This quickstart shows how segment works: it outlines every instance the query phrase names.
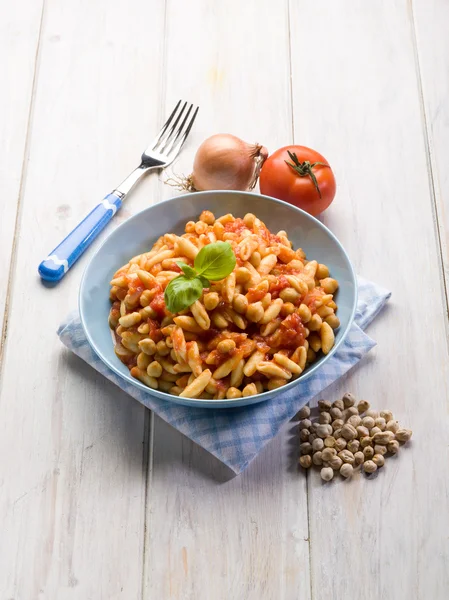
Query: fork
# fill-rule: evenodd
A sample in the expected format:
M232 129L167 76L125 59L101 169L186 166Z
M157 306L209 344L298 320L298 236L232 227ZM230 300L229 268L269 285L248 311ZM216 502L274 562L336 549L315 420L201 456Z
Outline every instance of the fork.
M173 162L180 151L192 127L198 112L199 108L180 100L167 120L158 135L142 154L141 163L122 183L102 200L48 256L38 267L38 271L42 279L53 282L60 281L67 272L113 217L120 208L124 199L138 181L148 172L155 169L163 169Z

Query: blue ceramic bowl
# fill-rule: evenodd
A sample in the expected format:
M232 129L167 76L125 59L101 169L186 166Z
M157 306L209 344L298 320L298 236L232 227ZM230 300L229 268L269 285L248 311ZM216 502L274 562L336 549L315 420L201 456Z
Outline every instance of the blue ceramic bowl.
M357 295L356 278L348 256L336 237L320 222L305 212L279 200L253 193L233 191L214 191L182 195L150 207L130 218L114 230L92 258L86 269L80 286L79 303L81 321L86 335L93 349L105 364L121 377L144 392L163 400L186 405L211 408L235 407L264 401L278 394L280 390L268 391L258 395L232 400L185 399L155 390L151 390L131 376L126 366L115 356L108 318L110 308L109 293L109 283L115 271L132 257L149 250L159 236L167 232L183 233L185 223L190 220L197 220L201 212L206 209L211 210L217 217L229 213L242 218L246 212L253 212L274 232L285 229L295 248L302 247L309 258L328 265L332 276L338 280L340 285L336 299L341 324L336 333L335 345L329 354L320 358L298 378L286 384L281 391L286 391L299 384L318 370L334 353L347 335L355 314Z

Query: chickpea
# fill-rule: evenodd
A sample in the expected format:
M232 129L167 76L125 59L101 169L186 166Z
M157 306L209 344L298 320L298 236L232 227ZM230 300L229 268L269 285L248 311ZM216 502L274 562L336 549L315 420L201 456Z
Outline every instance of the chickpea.
M334 437L333 436L329 436L324 439L324 446L332 448L333 447L336 445L336 441Z
M308 419L302 419L299 424L299 429L306 429L310 430L312 425L312 422Z
M318 451L314 453L312 457L313 464L317 466L321 466L323 463L322 456L322 452L320 451Z
M156 352L156 343L150 338L146 338L138 342L138 345L141 351L149 355L154 355Z
M162 367L159 362L155 361L152 361L147 367L147 372L148 376L158 378L161 376L162 372Z
M161 356L167 356L170 352L170 348L169 348L164 340L160 340L156 345L157 353Z
M341 459L342 461L346 463L353 464L355 459L353 453L346 449L339 452L338 455Z
M369 474L373 473L377 470L377 466L372 460L368 460L364 462L363 467L364 471Z
M310 433L308 437L309 444L310 443L314 443L312 442L316 439L320 439L322 438L317 438L317 435L314 433Z
M185 228L185 233L194 233L195 231L195 223L194 221L190 221L186 223Z
M196 222L195 225L195 231L197 234L198 235L205 234L208 229L208 225L204 222L200 220L201 221Z
M344 423L345 422L341 419L337 419L332 422L332 427L334 431L343 427Z
M310 347L307 351L307 363L313 363L316 359L316 352L311 348Z
M332 407L340 409L342 411L343 411L345 407L344 408L344 403L342 399L337 399L332 403Z
M299 431L299 437L301 442L305 442L309 441L309 437L310 433L308 429L303 429Z
M377 427L382 431L384 431L386 428L386 422L384 418L382 417L377 417L374 422Z
M372 460L376 465L379 468L385 465L385 459L384 456L382 454L375 454L372 459Z
M374 450L371 446L367 446L363 449L363 453L366 460L370 460L374 455Z
M395 434L393 432L389 431L383 431L385 432L380 432L373 435L372 438L374 444L385 445L385 446L391 441L395 438ZM398 433L397 431L396 435L396 439L398 439L397 437Z
M343 450L347 447L347 443L345 439L341 437L339 437L339 438L335 440L335 444L334 446L337 450L339 452Z
M371 418L375 419L379 417L379 415L378 411L372 410L374 409L370 409L366 411L366 416L373 417Z
M204 305L206 309L210 311L215 309L218 306L220 298L217 292L210 292L204 295Z
M333 478L334 474L334 472L332 468L330 467L325 467L321 469L320 474L321 478L325 481L327 482L329 481Z
M327 266L323 264L318 264L315 275L318 280L324 279L329 277L329 270Z
M329 412L332 406L332 404L327 400L319 400L318 403L318 408L320 412L325 412L323 411Z
M328 277L327 278L321 279L320 282L320 286L322 287L326 294L334 294L338 288L338 283L335 279Z
M303 419L309 418L311 413L310 408L308 405L306 405L302 407L297 414L298 418Z
M310 442L307 442L300 444L300 450L301 454L312 454L312 444L308 443Z
M227 354L231 352L236 349L236 344L234 340L230 339L225 339L221 341L220 341L217 346L217 350L222 354Z
M351 425L347 423L342 427L341 436L343 437L348 441L356 438L357 436L357 432L355 428Z
M351 425L357 429L362 423L362 420L358 414L357 415L353 415L351 416L347 419L347 423L351 424Z
M357 405L357 407L359 414L365 413L369 408L370 406L369 402L365 400L361 400Z
M344 407L347 408L354 406L356 400L354 395L350 393L346 393L343 397L342 399L344 404Z
M364 437L369 436L370 433L367 427L362 426L358 426L356 429L357 433L359 437L360 438Z
M342 464L340 469L340 473L343 477L348 478L352 477L354 470L352 465L348 463L343 463L345 464Z
M331 425L327 424L318 424L316 428L316 433L319 437L324 439L325 438L332 434L332 429Z
M331 315L326 316L324 320L332 329L337 329L340 325L340 321L338 317L334 314L329 314Z
M360 443L359 440L355 440L352 440L347 443L347 449L354 454L358 451L360 447Z
M247 298L242 294L235 294L233 298L232 304L235 311L240 314L245 314L248 308L249 304Z
M215 221L215 217L213 213L212 212L208 210L203 210L199 218L200 220L204 222L208 225L213 225Z
M341 427L339 428L334 430L333 435L334 438L337 439L341 438ZM344 439L343 437L342 439Z
M285 302L282 306L280 312L281 316L285 317L289 315L294 313L296 309L294 304L290 302Z
M243 219L243 220L247 228L252 229L254 225L255 219L256 221L256 217L255 215L251 213L246 213Z
M147 354L143 352L140 352L137 357L137 367L145 372L147 368L151 361L151 357Z
M308 323L312 317L311 311L310 310L308 306L304 304L299 305L298 314L300 318L303 323Z
M370 435L373 436L377 433L381 433L381 429L379 427L375 426L370 430Z
M332 422L332 418L330 414L330 413L324 411L320 413L319 418L319 423L322 424L331 424Z
M375 422L373 418L368 416L365 416L362 420L362 425L368 429L369 430L370 430L375 426Z
M231 399L236 399L241 397L242 393L238 388L234 387L229 387L227 391L226 392L226 398ZM300 434L306 431L308 430L301 430ZM301 439L301 435L300 435L300 437Z
M395 435L396 439L400 442L405 442L409 441L412 435L412 430L408 429L398 429Z
M387 410L381 410L379 416L385 419L386 423L387 423L392 420L393 420L393 414L391 411Z
M299 300L301 296L300 295L298 291L297 291L292 287L288 287L284 289L279 293L279 297L285 302L290 302L294 304Z
M331 468L335 471L336 471L340 470L341 466L342 466L343 462L338 456L334 456L328 463Z
M374 448L375 455L381 454L382 455L386 454L387 452L387 447L385 446L379 445L375 445Z
M312 448L314 452L317 452L323 450L324 446L324 443L322 439L320 438L316 438L312 443Z
M309 455L302 455L299 459L299 463L303 468L307 469L311 467L312 463L312 457Z
M264 315L264 309L262 303L259 301L254 303L249 304L248 308L246 312L246 316L249 321L256 323L262 319Z
M337 451L333 448L325 448L321 453L322 460L325 462L328 462L333 457L337 455Z
M398 421L392 420L391 420L387 422L386 426L386 430L391 431L394 433L396 433L400 427Z
M314 314L310 320L308 321L307 326L310 331L318 331L321 329L322 321L321 317L317 314Z
M347 420L353 416L358 416L359 414L357 408L354 406L343 410L343 418Z
M365 459L363 452L359 451L358 451L354 454L355 464L357 466L363 463Z
M387 444L387 450L392 454L397 454L400 448L399 443L397 440L393 440Z
M340 419L342 419L343 413L342 415L342 410L336 407L332 407L330 411L330 414L333 420Z
M363 449L364 448L368 446L372 446L372 438L369 436L365 436L360 439L360 445Z

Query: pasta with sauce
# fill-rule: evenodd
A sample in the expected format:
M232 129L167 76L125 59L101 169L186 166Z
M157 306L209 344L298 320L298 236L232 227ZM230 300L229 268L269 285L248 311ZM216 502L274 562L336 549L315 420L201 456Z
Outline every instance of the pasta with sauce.
M116 334L115 354L130 369L131 375L151 388L182 397L211 399L238 398L281 387L301 374L320 352L328 354L335 343L334 331L339 325L334 298L339 283L330 277L328 268L314 260L308 261L302 249L294 250L284 230L274 235L255 215L248 213L241 219L228 214L216 219L210 211L203 211L198 221L187 222L183 236L168 233L160 237L150 251L133 258L116 272L111 282L109 324ZM236 267L224 280L211 283L198 300L180 313L169 314L164 301L164 290L171 280L182 272L177 262L181 261L192 266L196 255L203 246L220 240L229 242L236 257Z

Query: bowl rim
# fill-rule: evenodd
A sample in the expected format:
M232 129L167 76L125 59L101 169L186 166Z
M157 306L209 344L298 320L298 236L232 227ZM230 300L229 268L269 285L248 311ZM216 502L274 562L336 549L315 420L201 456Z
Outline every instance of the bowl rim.
M88 271L103 247L116 232L144 213L159 205L172 203L187 197L214 194L236 194L264 198L289 208L311 219L317 226L325 231L341 250L347 262L354 285L353 305L348 322L339 340L325 357L322 362L309 368L298 377L285 384L279 391L283 393L294 387L308 378L320 368L332 357L346 338L353 323L357 307L358 295L357 277L354 268L346 250L332 231L318 219L305 211L291 204L276 198L255 192L234 190L211 190L207 191L189 192L160 201L145 208L131 216L113 230L108 235L92 256L85 268L79 285L78 300L80 319L84 333L91 347L103 363L126 382L130 383L139 389L155 397L175 404L179 404L174 400L177 396L158 390L150 388L128 374L125 375L104 356L93 340L85 321L82 298ZM213 408L211 404L214 400L206 399L189 399L189 405L193 406ZM230 408L241 403L242 398L230 399L225 398L219 400L221 408ZM258 403L268 400L267 396L272 394L272 389L256 395Z

